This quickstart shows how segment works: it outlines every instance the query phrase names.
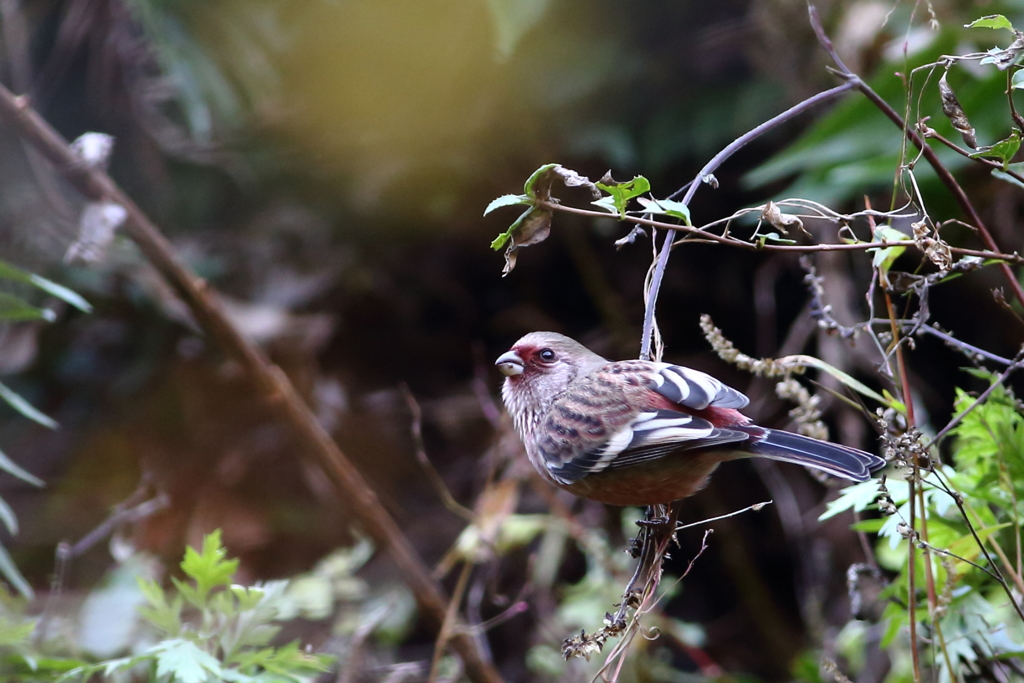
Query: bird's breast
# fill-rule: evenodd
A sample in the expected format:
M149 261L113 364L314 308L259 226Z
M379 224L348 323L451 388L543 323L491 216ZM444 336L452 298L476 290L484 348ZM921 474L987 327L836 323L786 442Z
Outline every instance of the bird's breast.
M645 506L667 503L691 496L703 488L711 474L722 461L742 457L748 454L722 449L715 449L701 452L681 451L656 459L627 467L588 474L570 485L558 484L576 495L607 504L621 506Z

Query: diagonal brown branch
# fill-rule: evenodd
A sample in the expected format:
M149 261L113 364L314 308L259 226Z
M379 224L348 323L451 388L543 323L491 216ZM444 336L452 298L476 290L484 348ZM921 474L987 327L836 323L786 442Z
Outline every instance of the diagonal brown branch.
M63 170L69 181L89 199L115 202L127 210L128 218L122 228L188 307L199 324L241 368L280 421L287 424L302 447L300 453L323 471L333 484L339 496L353 502L352 508L360 524L378 546L388 552L415 597L420 608L439 629L445 621L449 601L443 589L435 580L397 524L380 502L372 488L319 423L280 368L270 362L261 350L247 342L226 318L215 292L178 260L172 247L156 226L102 169L83 167L64 139L30 106L27 98L17 97L0 84L0 118L13 128L59 170ZM451 629L450 644L461 658L467 675L473 682L498 683L502 679L493 664L483 657L475 641L465 630L456 626Z

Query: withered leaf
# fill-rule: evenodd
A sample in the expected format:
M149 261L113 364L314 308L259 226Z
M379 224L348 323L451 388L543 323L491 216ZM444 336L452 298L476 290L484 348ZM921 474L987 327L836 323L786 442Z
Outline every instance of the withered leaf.
M955 130L959 132L966 145L973 149L977 148L976 132L970 123L954 92L947 82L947 75L945 71L938 82L943 114L949 119Z
M761 219L767 221L769 224L778 229L784 234L788 234L788 228L796 228L802 231L804 230L802 221L799 217L782 213L781 209L774 202L769 201L762 210Z
M502 272L503 277L508 275L515 267L518 249L542 242L549 236L552 216L551 210L533 207L521 216L511 228L509 232L510 238L505 253L505 266Z

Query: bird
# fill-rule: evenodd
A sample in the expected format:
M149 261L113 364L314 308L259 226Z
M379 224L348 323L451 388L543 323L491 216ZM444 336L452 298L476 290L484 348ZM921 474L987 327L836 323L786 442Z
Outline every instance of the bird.
M721 461L757 457L802 465L857 482L865 481L886 463L882 458L864 451L786 431L758 426L739 411L750 403L745 395L704 372L669 363L639 360L609 361L571 338L554 332L531 332L520 339L494 363L503 376L502 397L530 460L544 479L579 496L615 506L648 506L666 504L691 496L703 488Z

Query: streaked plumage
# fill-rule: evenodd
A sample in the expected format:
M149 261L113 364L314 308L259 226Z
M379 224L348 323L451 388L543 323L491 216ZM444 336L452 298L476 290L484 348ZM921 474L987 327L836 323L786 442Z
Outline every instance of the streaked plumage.
M791 433L758 427L738 411L749 403L744 395L704 373L672 364L632 360L611 362L565 336L545 331L527 334L495 362L506 377L501 393L533 465L549 481L581 496L616 505L650 505L684 498L701 489L720 461L746 457L762 457L814 467L840 477L862 482L885 463L881 458L859 450Z

